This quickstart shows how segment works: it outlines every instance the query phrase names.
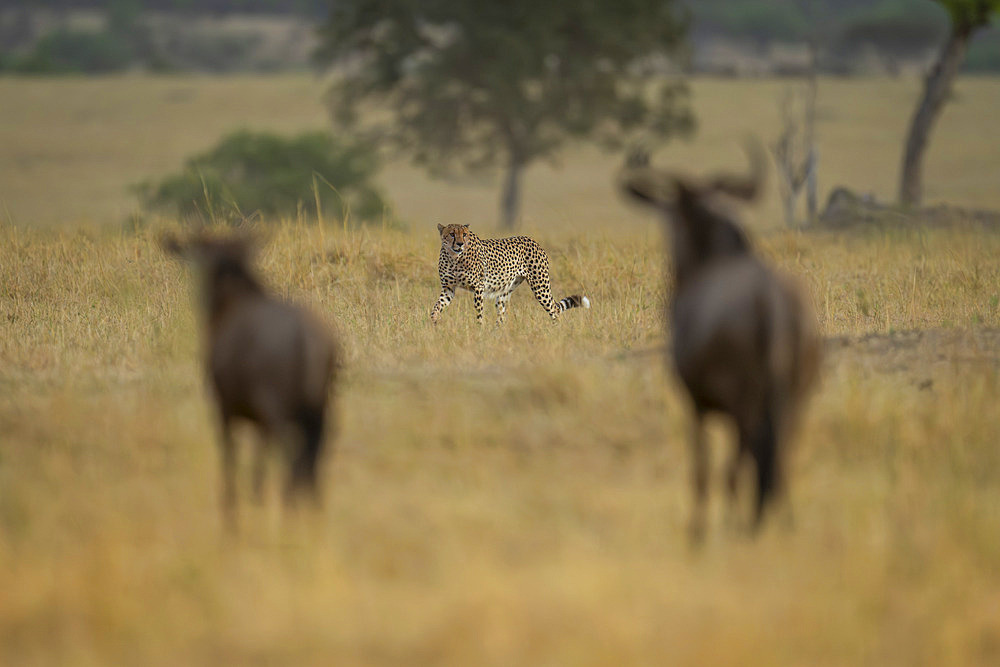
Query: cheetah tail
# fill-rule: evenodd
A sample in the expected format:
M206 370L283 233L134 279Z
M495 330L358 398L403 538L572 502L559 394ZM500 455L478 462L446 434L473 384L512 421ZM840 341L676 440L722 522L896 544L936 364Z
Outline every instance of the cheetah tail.
M583 308L590 308L591 305L588 297L583 295L573 295L561 299L557 304L558 311L563 312L572 308L582 307Z

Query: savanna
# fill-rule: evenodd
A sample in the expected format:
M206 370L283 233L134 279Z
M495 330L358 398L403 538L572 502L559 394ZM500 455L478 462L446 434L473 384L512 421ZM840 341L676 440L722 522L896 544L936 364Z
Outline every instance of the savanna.
M226 131L248 126L287 131L322 127L328 120L316 80L304 75L226 77L124 75L91 79L0 79L0 565L0 662L13 665L74 664L994 664L1000 657L1000 296L1000 233L954 212L938 226L882 224L836 231L785 230L774 191L743 215L760 255L803 281L825 337L821 379L789 461L793 523L772 522L753 540L728 527L722 502L712 500L704 546L693 552L684 535L690 507L687 400L664 361L665 246L657 217L625 204L613 186L620 160L583 145L564 148L561 168L539 163L525 173L523 228L548 250L555 293L580 289L593 303L551 322L524 288L514 294L504 327L475 324L470 295L461 293L435 328L428 317L438 292L436 223L467 223L482 236L498 235L493 182L431 180L404 161L391 162L379 177L406 227L344 225L305 206L299 216L257 221L259 274L277 294L307 305L336 331L345 349L338 408L340 431L320 469L325 489L322 511L283 512L279 476L270 476L263 504L247 506L238 532L226 532L219 511L216 433L202 366L192 276L160 250L160 236L180 222L136 212L127 185L161 175ZM888 198L894 191L905 118L918 91L912 79L821 79L819 87L821 191L847 182ZM927 169L927 200L975 208L1000 208L1000 137L988 131L1000 102L1000 81L964 77L935 134ZM673 142L654 157L660 164L697 173L742 165L740 142L749 133L767 139L777 133L781 81L694 79L691 94L700 129L690 142ZM719 488L729 440L726 423L712 424L712 488Z

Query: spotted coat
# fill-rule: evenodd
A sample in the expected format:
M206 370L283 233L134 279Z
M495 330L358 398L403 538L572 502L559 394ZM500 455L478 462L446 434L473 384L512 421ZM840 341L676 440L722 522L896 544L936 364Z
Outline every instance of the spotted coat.
M548 259L544 250L531 238L520 236L501 239L481 239L468 229L468 225L451 225L445 226L438 224L441 240L441 249L439 259L439 273L441 284L441 293L431 312L431 320L436 323L441 313L453 300L455 287L472 290L477 321L483 322L483 298L495 298L499 325L504 321L507 304L514 289L526 280L539 303L554 320L563 312L574 307L590 308L589 298L581 295L573 295L555 302L551 294Z

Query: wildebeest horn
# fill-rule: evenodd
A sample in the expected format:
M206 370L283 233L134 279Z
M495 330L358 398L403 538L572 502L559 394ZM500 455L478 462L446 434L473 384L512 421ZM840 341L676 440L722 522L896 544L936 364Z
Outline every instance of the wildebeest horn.
M655 205L672 204L676 198L676 186L678 179L668 172L651 167L625 169L619 177L620 186L622 190L638 200Z
M745 148L751 167L749 175L743 175L723 174L715 177L709 181L704 191L708 192L720 192L739 199L750 201L755 199L760 194L766 175L766 160L764 151L758 140L751 138L745 142Z

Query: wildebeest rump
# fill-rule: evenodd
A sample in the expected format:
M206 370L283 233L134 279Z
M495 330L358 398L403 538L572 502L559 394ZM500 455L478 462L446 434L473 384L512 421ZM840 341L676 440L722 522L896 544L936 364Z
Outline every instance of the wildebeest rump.
M720 208L719 194L751 201L759 192L764 169L759 149L753 153L755 171L748 177L723 175L699 181L650 167L626 170L621 185L628 194L661 210L670 227L672 266L675 282L669 315L674 366L690 396L695 414L692 437L695 506L691 522L692 535L697 539L703 532L708 479L707 451L703 441L702 419L710 412L724 413L735 421L739 443L727 476L731 496L735 497L740 464L748 453L755 464L757 482L754 527L758 527L769 503L782 487L782 453L791 427L818 369L819 345L815 317L795 285L756 257L745 233L730 214Z
M192 261L200 274L205 323L205 341L207 369L218 412L221 429L223 511L232 518L235 511L235 452L232 431L233 422L242 418L257 426L261 442L254 474L255 491L260 496L264 473L265 443L279 441L287 445L291 469L286 488L286 501L301 491L318 498L317 464L323 448L325 431L330 430L328 405L338 365L338 350L327 328L306 310L270 295L250 267L253 244L244 237L213 237L203 233L184 241L168 235L162 243L167 252Z

